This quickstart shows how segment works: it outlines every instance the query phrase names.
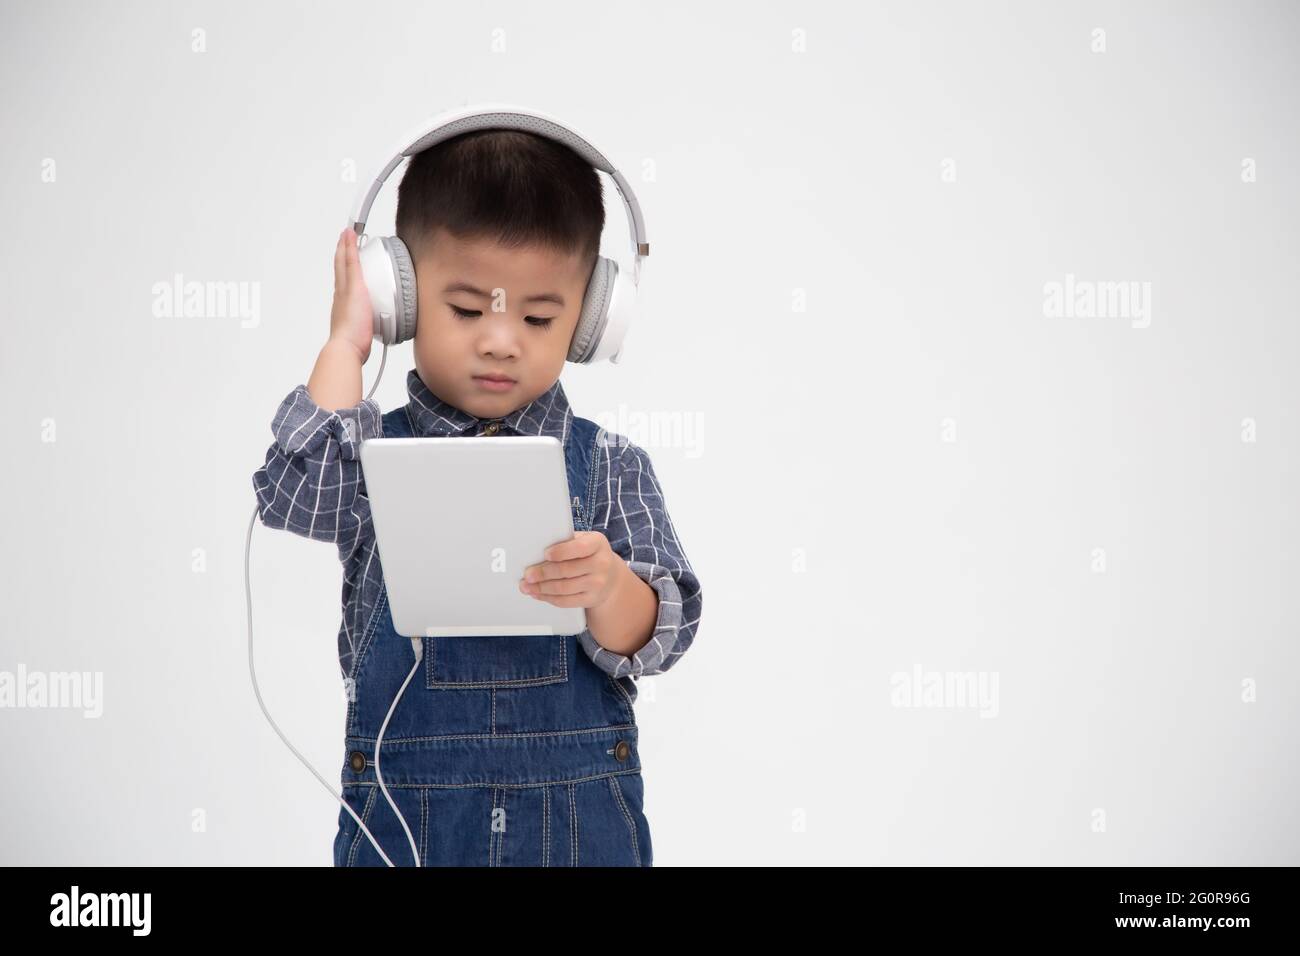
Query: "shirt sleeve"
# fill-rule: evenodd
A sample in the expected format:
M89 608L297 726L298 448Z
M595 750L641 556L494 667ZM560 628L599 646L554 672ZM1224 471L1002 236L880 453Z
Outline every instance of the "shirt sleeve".
M597 459L603 474L598 475L593 527L604 532L613 550L627 561L630 569L656 592L658 599L657 617L650 640L631 657L614 653L602 647L587 629L580 636L582 647L596 665L614 677L655 675L668 671L694 642L702 611L702 588L677 536L648 453L621 437L618 444L602 441L603 451Z
M261 521L267 527L287 530L305 537L337 544L341 560L352 554L371 526L371 515L359 458L360 442L382 436L381 409L376 401L365 399L354 406L329 412L315 403L305 385L299 384L283 399L271 423L274 439L265 456L265 463L252 475Z

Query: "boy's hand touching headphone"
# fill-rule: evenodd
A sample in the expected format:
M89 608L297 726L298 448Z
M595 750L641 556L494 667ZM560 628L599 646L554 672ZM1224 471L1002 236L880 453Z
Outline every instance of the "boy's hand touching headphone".
M334 294L331 316L330 339L344 342L356 349L363 364L368 360L374 336L373 312L369 294L365 285L359 260L357 234L349 225L341 233L335 250L334 261Z
M519 586L522 592L559 607L596 607L606 602L616 589L626 565L622 558L613 551L605 535L597 531L575 531L572 539L550 546L544 553L547 561L527 567Z

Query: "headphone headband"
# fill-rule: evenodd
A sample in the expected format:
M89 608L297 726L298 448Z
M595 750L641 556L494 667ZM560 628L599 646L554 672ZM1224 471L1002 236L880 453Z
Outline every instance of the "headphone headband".
M359 194L352 217L352 226L358 236L363 235L372 204L387 178L402 161L443 141L466 132L483 129L513 129L544 136L571 148L597 169L611 175L625 206L634 253L632 275L634 282L639 284L642 259L649 255L649 245L639 204L628 182L609 160L586 139L557 119L530 109L504 104L489 104L473 107L462 107L438 114L403 141L403 145L379 172L367 190Z

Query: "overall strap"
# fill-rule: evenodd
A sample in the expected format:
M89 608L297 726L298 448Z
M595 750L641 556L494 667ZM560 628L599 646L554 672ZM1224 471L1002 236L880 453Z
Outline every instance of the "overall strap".
M599 452L598 436L601 429L595 422L574 415L565 448L566 465L570 489L573 494L582 496L575 511L575 529L589 530L592 525L595 502L595 477L598 472L596 457Z
M410 437L414 436L406 406L400 406L382 415L381 419L383 437L387 438L402 437Z

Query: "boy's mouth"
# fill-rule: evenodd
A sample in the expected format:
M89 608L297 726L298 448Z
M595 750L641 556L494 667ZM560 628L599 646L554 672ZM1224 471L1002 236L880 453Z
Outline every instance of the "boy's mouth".
M481 387L494 392L502 392L508 390L516 384L515 380L506 376L492 374L490 375L475 375L474 379Z

